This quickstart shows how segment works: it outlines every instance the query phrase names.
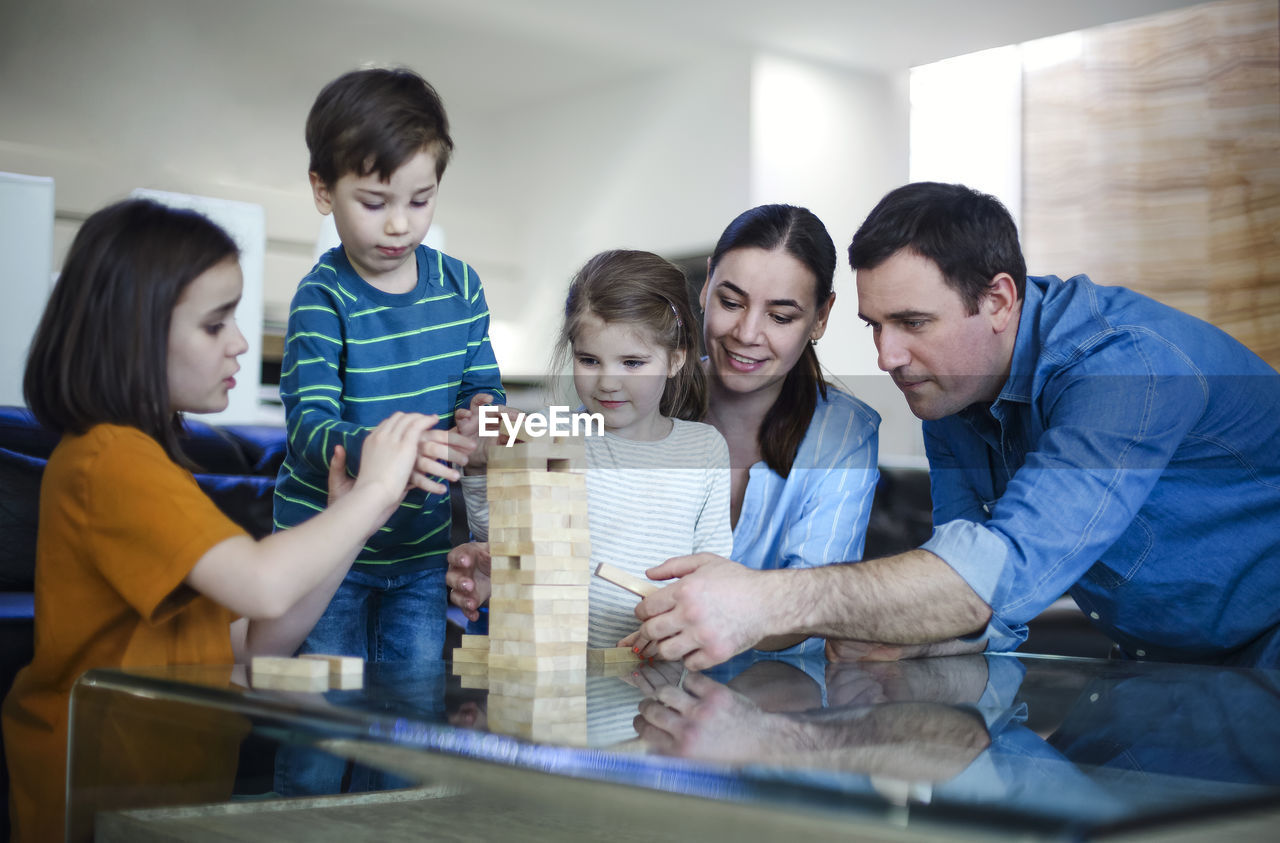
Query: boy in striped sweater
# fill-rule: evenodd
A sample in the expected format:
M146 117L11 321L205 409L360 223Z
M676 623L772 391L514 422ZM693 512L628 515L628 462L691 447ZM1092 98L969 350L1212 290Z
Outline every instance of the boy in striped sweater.
M429 83L408 69L369 69L347 73L327 85L317 97L305 125L314 200L321 214L333 214L341 245L327 252L299 285L290 308L280 390L287 415L288 454L279 474L273 505L276 529L293 527L326 507L328 465L336 445L343 444L353 473L358 470L362 443L369 430L396 410L438 415L439 427L423 439L422 455L462 462L475 445L475 406L505 399L488 335L489 313L478 277L468 264L421 244L432 221L441 177L453 146L442 101ZM444 482L435 494L412 489L391 519L367 541L348 575L300 651L360 656L370 661L418 661L441 658L447 601L444 573L450 542L450 502Z

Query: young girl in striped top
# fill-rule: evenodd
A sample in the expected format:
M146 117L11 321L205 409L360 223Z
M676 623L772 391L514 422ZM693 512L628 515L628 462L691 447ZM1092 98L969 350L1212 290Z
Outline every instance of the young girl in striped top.
M707 380L697 355L695 323L682 271L669 262L649 252L620 250L601 253L588 261L571 281L556 357L571 357L575 389L585 411L604 417L604 435L586 437L588 513L593 566L603 561L643 578L646 570L670 557L732 548L729 514L729 454L723 437L713 428L698 421L706 412ZM636 596L595 576L590 584L589 647L611 647L629 643L639 624L633 613ZM489 590L485 551L474 548L479 564L467 574L473 584L464 612L474 620ZM487 508L481 482L463 478L473 533L487 536Z

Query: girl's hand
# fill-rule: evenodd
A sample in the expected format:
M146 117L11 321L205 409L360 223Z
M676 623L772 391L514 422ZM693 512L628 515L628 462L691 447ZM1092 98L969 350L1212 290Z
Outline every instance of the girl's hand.
M396 412L369 433L363 444L361 468L350 491L369 488L382 496L386 503L386 516L379 522L384 524L411 486L431 491L440 484L433 481L419 468L421 441L438 420L438 416Z
M418 458L415 465L415 471L428 483L419 487L436 494L446 494L449 487L435 478L456 482L461 477L460 473L451 463L466 465L470 455L476 448L475 440L464 437L455 430L433 429L424 432L420 438Z

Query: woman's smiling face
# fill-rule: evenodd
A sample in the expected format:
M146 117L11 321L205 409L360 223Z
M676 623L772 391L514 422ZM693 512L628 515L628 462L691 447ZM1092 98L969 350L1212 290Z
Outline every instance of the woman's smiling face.
M800 358L807 342L823 336L834 295L821 305L816 304L816 279L810 268L783 249L767 250L749 246L724 253L702 290L699 301L705 312L703 334L708 354L710 376L720 386L732 392L743 393L781 389L782 382Z

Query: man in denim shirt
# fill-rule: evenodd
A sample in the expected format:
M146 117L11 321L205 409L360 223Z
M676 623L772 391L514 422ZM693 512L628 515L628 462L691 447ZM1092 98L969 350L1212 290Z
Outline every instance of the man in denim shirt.
M874 333L881 368L890 373L923 425L931 472L935 533L921 549L867 563L801 571L747 572L726 560L703 556L672 559L649 575L684 578L643 601L637 611L653 653L697 667L713 664L764 636L799 631L828 636L832 656L893 657L968 649L1011 650L1026 638L1025 624L1065 592L1132 658L1280 666L1280 374L1219 329L1123 288L1098 286L1086 278L1027 278L1014 222L999 201L961 186L918 182L888 193L859 229L849 250L858 285L860 315Z

